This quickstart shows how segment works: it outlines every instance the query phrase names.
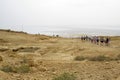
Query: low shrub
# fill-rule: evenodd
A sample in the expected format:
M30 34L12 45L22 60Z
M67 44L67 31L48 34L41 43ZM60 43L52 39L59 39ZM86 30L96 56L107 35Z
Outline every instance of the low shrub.
M30 71L30 67L27 65L23 64L18 67L16 67L15 71L18 73L28 73Z
M76 56L75 59L77 61L81 61L87 59L85 57L81 56Z
M1 70L5 72L9 72L20 73L28 73L30 71L30 67L28 65L24 64L21 65L17 67L8 65L2 66Z
M88 59L91 61L111 61L112 59L103 55L101 55L94 57Z
M76 77L72 74L66 73L65 73L61 74L61 75L54 78L52 79L55 80L76 80Z
M3 65L5 66L2 66L1 70L5 72L13 72L13 70L12 66L8 65Z
M105 55L98 55L100 56L90 57L78 56L77 56L73 59L77 61L82 61L86 59L86 60L91 61L109 61L120 60L120 55L119 55L115 58L106 57Z
M19 62L22 64L27 64L31 67L36 66L33 59L31 58L32 59L25 57L27 56L22 57L22 60Z

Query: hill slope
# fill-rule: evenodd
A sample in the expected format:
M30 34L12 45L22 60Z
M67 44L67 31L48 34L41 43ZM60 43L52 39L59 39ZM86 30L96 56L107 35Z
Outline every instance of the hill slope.
M0 70L1 68L0 75L0 79L7 80L51 80L56 76L65 72L72 73L77 77L77 80L119 80L120 76L120 62L118 58L117 60L118 56L120 59L120 37L111 37L111 41L110 46L102 46L90 43L90 42L85 41L83 42L79 39L73 39L57 38L49 37L51 36L39 35L27 34L27 33L11 31L7 30L0 30L0 58L1 56L0 65ZM5 66L7 66L7 71L9 68L11 65L13 70L9 73L4 71L3 68L6 69ZM20 73L25 69L29 70L28 68L30 68L30 72L24 73ZM85 58L85 59L80 60L82 61L75 60L76 57ZM28 67L26 68L20 68L18 67L22 65L28 65ZM101 59L106 61L100 61ZM103 56L105 57L100 57L98 56ZM94 60L90 60L93 59L94 57Z

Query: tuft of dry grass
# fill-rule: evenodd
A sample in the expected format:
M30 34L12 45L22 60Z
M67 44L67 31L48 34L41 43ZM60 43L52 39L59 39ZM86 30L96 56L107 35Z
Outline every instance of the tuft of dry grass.
M116 60L109 57L107 57L103 55L98 55L100 56L90 57L77 56L75 58L76 61L82 61L86 59L90 61L109 61ZM119 58L120 58L120 57L119 56Z
M85 57L81 56L76 56L75 59L77 61L82 61L86 59Z
M6 72L14 72L13 69L14 68L10 65L3 65L1 69L0 70Z
M22 52L34 52L40 48L36 47L20 47L12 50L14 51L12 52L19 52L17 51Z
M15 67L15 72L20 73L28 73L30 70L30 66L25 64L20 65L19 67Z
M9 65L3 65L1 69L0 70L6 72L21 73L28 73L30 70L30 66L26 64L20 64L22 65L15 67L17 66Z
M22 61L19 62L22 64L26 64L30 66L31 67L36 66L36 65L33 59L32 58L30 59L25 56L23 58L22 56Z
M76 78L74 74L66 73L64 73L52 79L53 80L76 80Z
M90 62L91 61L109 61L113 60L109 57L107 57L103 55L98 55L100 56L92 57L91 58L89 57Z

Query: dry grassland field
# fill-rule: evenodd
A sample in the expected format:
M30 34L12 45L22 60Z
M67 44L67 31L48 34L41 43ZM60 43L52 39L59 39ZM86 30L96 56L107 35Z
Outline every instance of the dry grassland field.
M79 39L64 38L58 37L54 37L37 34L30 34L22 32L19 32L7 30L0 30L0 80L120 80L120 36L114 36L110 37L111 41L110 42L110 46L103 46L90 43L92 42L86 41L82 41Z

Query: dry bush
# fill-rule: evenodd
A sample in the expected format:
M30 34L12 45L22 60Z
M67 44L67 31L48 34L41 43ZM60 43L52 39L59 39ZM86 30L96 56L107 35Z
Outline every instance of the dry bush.
M30 70L30 66L25 64L20 65L19 67L15 67L15 72L20 73L28 73Z
M74 74L66 73L65 73L61 74L61 75L54 78L51 80L76 80L76 78Z
M98 55L100 56L90 57L78 56L76 56L74 60L78 61L82 61L86 59L90 61L107 61L120 60L120 55L116 56L118 57L114 59L113 58L107 57L103 55Z
M90 61L110 61L113 60L109 57L107 57L103 55L98 55L100 56L97 56L89 58Z
M1 69L0 70L6 72L14 72L13 69L14 68L10 65L3 65Z
M77 61L82 61L86 59L85 57L81 56L76 56L75 59Z
M37 66L32 58L28 58L25 56L23 57L22 58L21 64L26 64L30 66L30 67Z
M9 65L3 65L1 69L0 70L5 72L9 72L20 73L28 73L30 70L30 66L25 64L20 64L22 65L15 67L17 66Z
M40 48L36 47L20 47L12 50L14 51L12 52L19 52L17 51L22 52L34 52Z

